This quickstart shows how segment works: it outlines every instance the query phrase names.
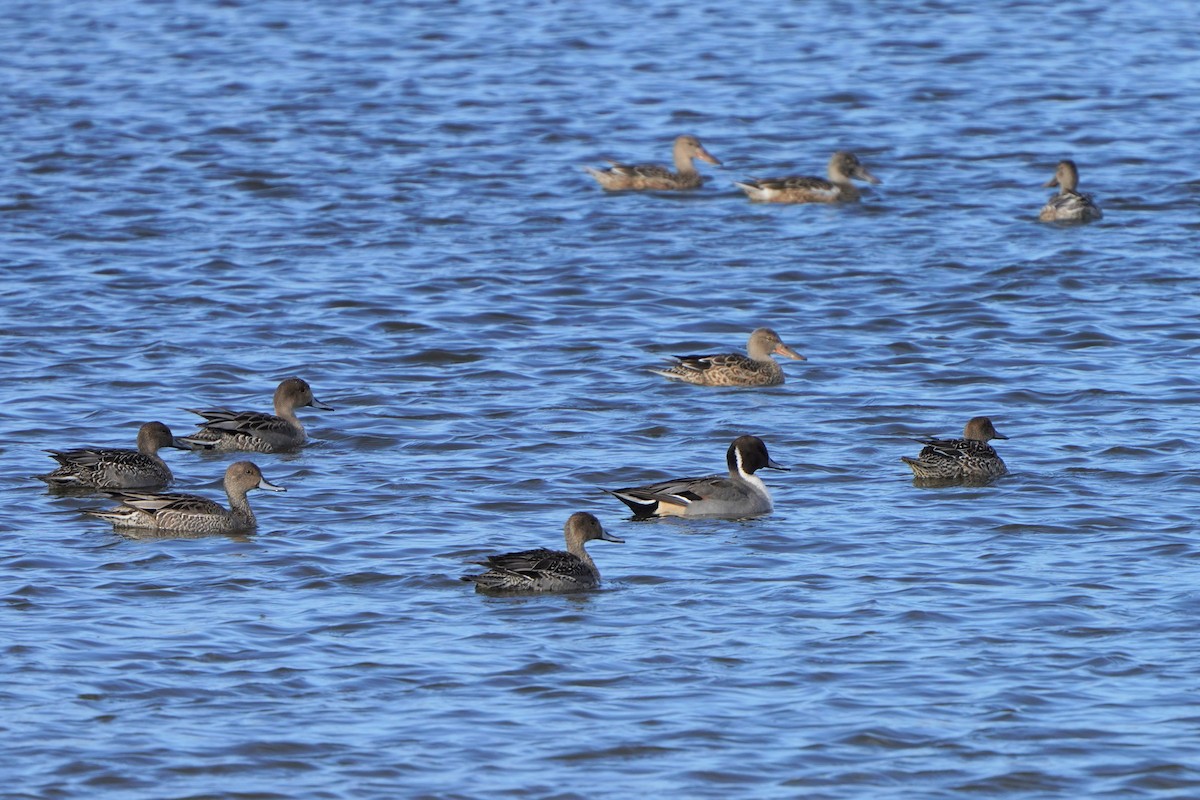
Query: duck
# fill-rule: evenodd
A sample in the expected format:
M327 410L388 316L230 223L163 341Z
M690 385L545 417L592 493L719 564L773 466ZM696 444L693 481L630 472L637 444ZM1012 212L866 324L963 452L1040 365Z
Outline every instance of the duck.
M295 408L310 407L330 411L334 409L316 399L309 384L301 378L291 377L281 382L275 391L273 401L275 414L255 412L236 412L225 409L185 409L204 418L199 430L185 437L180 437L180 441L199 448L209 448L220 452L243 451L266 453L285 452L299 448L305 442L305 430L295 413Z
M723 163L708 152L697 137L690 135L681 135L675 139L673 151L674 173L666 166L650 164L628 165L609 161L611 167L603 170L585 166L586 171L607 191L669 191L690 190L699 188L705 180L694 166L694 160L698 159L719 166Z
M60 466L50 473L36 477L56 488L75 487L93 489L151 489L164 487L172 482L173 476L169 466L158 454L160 448L192 449L190 445L176 438L168 426L160 421L144 423L138 430L136 450L113 448L85 447L66 450L45 450Z
M656 374L675 380L706 386L734 386L751 387L780 385L785 380L782 368L772 355L777 354L795 360L806 361L805 357L786 345L774 330L764 327L754 330L750 335L747 346L747 356L736 353L704 355L675 356L676 364L663 370L651 370Z
M256 527L256 519L247 499L247 493L255 488L281 493L287 489L269 483L257 465L249 461L241 461L228 466L224 476L224 486L230 505L228 510L215 501L198 495L120 491L106 492L110 496L122 504L112 509L84 509L83 513L109 521L118 529L166 530L202 534L225 534L248 530Z
M584 512L576 512L569 517L564 526L564 534L567 550L536 549L491 556L477 564L488 568L485 573L461 576L460 580L474 583L476 592L491 595L549 593L580 591L594 588L600 584L600 573L583 545L594 539L624 544L624 540L608 533L594 515Z
M1039 214L1039 221L1088 222L1101 219L1103 215L1099 207L1095 204L1090 195L1077 191L1079 179L1077 166L1073 160L1065 159L1058 163L1053 177L1043 185L1047 188L1058 185L1060 189L1058 194L1052 195Z
M926 438L916 440L925 445L917 458L907 457L900 458L912 469L915 478L919 480L945 482L985 482L1006 474L1008 470L1002 459L988 441L1009 438L996 430L990 418L978 415L966 422L962 439L948 439Z
M716 475L694 478L682 478L641 486L606 491L616 497L632 510L636 518L673 516L688 517L715 517L737 519L765 515L774 509L768 489L755 472L763 468L789 470L771 459L765 444L758 436L744 435L734 440L728 448L726 457L729 473L728 478Z
M854 153L839 151L833 154L828 164L828 180L813 176L754 179L734 183L754 202L780 203L823 203L856 202L860 199L860 192L850 179L858 179L873 184L881 184L880 180L870 173Z

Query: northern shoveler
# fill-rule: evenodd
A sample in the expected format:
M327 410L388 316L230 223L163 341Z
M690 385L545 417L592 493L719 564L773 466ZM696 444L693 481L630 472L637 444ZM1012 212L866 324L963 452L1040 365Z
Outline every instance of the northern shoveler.
M752 201L774 203L822 203L855 202L860 199L860 192L850 179L858 179L873 184L881 184L880 180L870 173L853 153L840 151L834 153L828 164L828 180L812 176L753 179L736 183Z
M710 355L675 356L678 363L666 369L652 371L665 377L690 383L709 386L770 386L784 383L784 371L771 355L776 354L795 360L807 359L785 344L774 330L767 328L757 328L749 337L747 348L748 355L733 353Z
M721 162L709 153L694 135L682 135L675 140L673 154L675 172L664 166L650 164L630 165L608 162L613 165L608 169L602 170L589 167L584 168L608 191L645 190L659 191L690 190L700 187L704 180L693 164L695 158L720 166Z

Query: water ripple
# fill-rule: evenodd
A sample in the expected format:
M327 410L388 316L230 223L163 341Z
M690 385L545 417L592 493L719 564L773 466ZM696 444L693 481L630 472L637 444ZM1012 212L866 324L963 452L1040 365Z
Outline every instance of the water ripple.
M1195 541L1191 431L1197 353L1193 149L1198 105L1184 78L1200 59L1189 5L1164 3L960 6L880 2L868 12L831 0L788 8L702 4L265 3L160 8L128 3L12 4L0 36L11 111L0 123L4 401L0 519L3 583L5 784L21 797L623 797L634 793L696 797L1182 797L1196 794ZM45 448L130 444L138 425L153 418L190 431L189 407L218 404L267 410L275 384L297 373L337 412L300 412L312 442L300 453L254 457L288 494L254 497L259 530L234 537L128 537L79 512L108 499L44 489ZM768 476L777 513L755 521L636 522L600 487L721 470L728 441L751 431L792 471ZM572 510L592 510L627 544L593 544L605 587L586 596L482 599L457 578L488 553L555 545ZM755 393L670 384L648 372L673 353L740 349L750 329L767 323L810 359L785 365L786 384ZM985 412L1012 438L997 444L1014 473L991 487L917 488L899 458ZM854 149L883 181L855 208L750 205L731 182L756 174L820 174L834 149ZM725 163L692 195L606 196L580 168L613 159L663 162L681 132L695 133ZM1073 157L1107 215L1088 227L1036 224L1054 163ZM179 489L217 498L228 455L168 453ZM1076 31L1047 49L1039 30Z

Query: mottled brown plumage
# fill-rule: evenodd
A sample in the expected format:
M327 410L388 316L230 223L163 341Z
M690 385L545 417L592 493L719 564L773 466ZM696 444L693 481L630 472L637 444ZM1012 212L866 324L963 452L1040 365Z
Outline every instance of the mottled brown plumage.
M901 459L910 466L916 479L935 482L985 482L1008 473L1007 467L996 451L987 442L992 439L1008 439L996 430L988 417L974 417L965 425L963 439L943 439L929 438L916 440L925 445L917 458L905 457Z
M187 437L180 437L180 441L200 447L223 451L242 451L272 453L293 450L300 447L305 442L305 429L294 412L298 407L312 407L325 410L334 410L315 398L309 384L301 378L293 377L281 382L274 393L273 402L275 414L256 412L237 412L226 409L187 409L205 418L199 430Z
M840 151L834 153L828 164L828 180L811 176L800 176L754 179L734 183L754 202L780 203L822 203L857 202L861 194L851 179L863 180L873 184L882 183L879 179L872 175L853 153Z
M607 533L594 515L584 512L577 512L568 519L564 527L564 535L567 551L538 549L491 556L478 564L488 568L485 573L461 576L461 580L474 583L477 592L487 594L520 594L579 591L593 588L599 584L600 574L584 546L587 541L598 539L620 543L624 541Z
M707 355L676 356L676 364L664 370L652 370L657 374L669 378L699 385L714 386L745 386L749 387L779 385L784 382L783 370L771 355L776 354L795 360L806 360L804 356L787 346L773 330L768 328L758 328L750 335L747 348L748 356L734 353Z
M1054 176L1043 186L1047 187L1060 186L1060 192L1052 196L1040 211L1039 220L1044 221L1077 222L1086 222L1102 219L1102 212L1089 195L1077 191L1079 178L1077 167L1072 160L1067 159L1059 162Z
M665 166L649 164L628 165L611 162L610 169L602 170L589 167L584 168L608 191L671 191L695 189L702 185L704 179L695 168L693 161L699 159L718 166L722 163L709 153L695 136L682 135L675 140L673 152L674 172Z
M285 489L268 482L256 464L245 461L233 464L226 469L223 483L230 505L228 510L215 501L197 495L156 493L125 491L107 493L122 504L112 509L84 509L84 513L109 521L118 529L126 528L156 531L163 530L203 534L223 534L252 529L256 524L256 519L247 499L247 492L258 488L282 493Z
M78 487L100 489L147 489L164 487L173 480L171 470L158 454L160 448L169 447L191 449L186 443L176 439L169 428L161 422L149 422L140 427L137 439L137 450L110 448L79 448L68 450L46 450L60 465L54 472L36 477L55 487Z

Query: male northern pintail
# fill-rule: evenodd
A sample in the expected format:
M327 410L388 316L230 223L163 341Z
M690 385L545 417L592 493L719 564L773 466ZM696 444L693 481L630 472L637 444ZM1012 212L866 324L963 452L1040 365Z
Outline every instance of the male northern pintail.
M1048 188L1056 185L1060 187L1059 193L1052 196L1040 211L1039 221L1064 221L1085 222L1102 219L1102 212L1089 195L1077 191L1079 178L1077 166L1072 160L1066 159L1058 163L1055 174L1044 186Z
M222 534L252 529L257 523L247 499L247 493L255 488L281 492L286 490L267 481L258 466L248 460L229 465L224 477L224 486L230 505L228 510L215 501L196 495L135 492L131 491L109 492L110 496L123 504L113 509L85 509L84 513L110 521L117 528L129 528L176 531L203 534Z
M872 175L853 153L840 151L834 153L828 164L828 180L812 176L754 179L735 183L754 202L793 203L821 203L854 202L859 200L860 192L850 179L859 179L876 185L882 182Z
M187 437L180 437L180 441L221 451L246 451L270 453L296 449L305 442L305 430L295 413L295 409L309 406L323 410L334 410L315 398L308 383L302 379L294 377L281 381L274 394L274 415L260 412L236 412L225 409L200 410L187 409L205 418L199 430Z
M995 429L990 418L980 416L970 419L966 425L962 439L944 439L928 438L916 440L925 445L917 458L902 457L903 461L909 465L917 479L932 481L954 481L983 482L1006 474L1008 470L1000 456L987 442L992 439L1008 439Z
M675 479L643 486L608 491L623 502L640 518L663 516L742 518L766 514L772 511L773 506L768 489L755 472L762 468L788 470L772 460L763 441L757 437L746 435L735 439L726 452L729 477L715 476Z
M784 380L783 370L771 355L778 354L794 360L807 360L804 356L784 344L776 332L768 328L758 328L750 335L747 347L748 356L734 353L711 355L674 356L678 363L666 369L652 371L665 377L695 384L711 386L768 386L782 384Z
M142 489L162 487L170 483L173 477L168 466L158 454L159 448L170 447L188 450L191 446L175 437L167 426L160 422L149 422L140 427L137 438L137 450L110 448L79 448L67 450L46 450L61 465L51 473L36 477L55 487L85 487L99 489Z
M491 556L478 564L488 568L486 573L462 576L461 580L475 583L476 592L488 594L513 594L580 591L593 588L599 584L600 574L584 546L587 541L598 539L620 543L625 541L606 532L596 517L587 512L578 512L571 515L564 526L564 535L568 551L538 549Z
M682 135L675 140L673 154L675 172L664 166L650 164L628 165L611 162L610 169L602 170L589 167L585 168L600 184L606 191L635 190L688 190L700 187L704 179L695 168L693 160L699 159L718 166L722 163L706 150L696 136Z

